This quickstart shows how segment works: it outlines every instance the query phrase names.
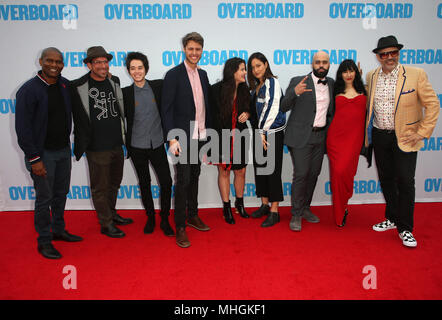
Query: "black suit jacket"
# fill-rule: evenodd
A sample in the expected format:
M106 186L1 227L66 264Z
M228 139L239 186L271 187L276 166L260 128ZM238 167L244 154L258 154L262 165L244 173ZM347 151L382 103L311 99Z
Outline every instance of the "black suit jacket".
M189 78L188 77L186 68L184 62L168 71L165 76L163 85L161 107L161 115L164 133L166 137L170 130L175 129L183 129L187 136L189 142L193 132L190 132L190 122L195 120L195 106L193 94ZM209 100L209 82L206 71L198 69L201 84L204 96L205 104L205 124L206 128L211 128L210 124L211 110ZM176 137L172 137L165 140L170 140Z
M132 132L134 120L135 107L134 90L134 84L129 86L122 89L125 108L125 115L127 124L126 145L128 150L130 149ZM161 118L161 105L162 93L163 79L157 80L147 80L148 84L152 89Z

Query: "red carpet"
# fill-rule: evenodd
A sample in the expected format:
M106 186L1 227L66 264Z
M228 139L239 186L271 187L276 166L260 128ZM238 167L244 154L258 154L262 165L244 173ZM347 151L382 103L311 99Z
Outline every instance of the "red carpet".
M395 230L378 233L371 229L372 224L382 221L384 205L352 205L345 228L334 226L331 207L325 206L312 209L322 219L318 225L303 221L302 231L298 233L291 231L288 226L290 219L289 208L281 208L281 222L272 228L260 228L261 219L242 219L236 215L236 225L228 225L223 221L220 208L200 210L200 216L213 229L208 232L200 232L192 228L187 228L192 247L185 249L178 248L174 238L165 238L158 226L152 235L142 234L146 218L141 210L119 211L122 216L134 218L134 224L120 227L128 235L122 239L112 239L100 234L97 220L94 212L70 211L66 213L67 230L84 237L84 241L77 243L53 242L64 257L59 260L46 260L37 253L32 213L5 212L0 214L0 221L2 228L0 244L0 299L174 299L256 300L279 299L289 300L300 299L442 299L442 203L417 203L415 211L415 235L419 247L412 249L403 246ZM77 289L65 290L62 286L64 265L74 265L77 271ZM376 267L377 289L366 290L363 286L364 277L363 268L368 265Z

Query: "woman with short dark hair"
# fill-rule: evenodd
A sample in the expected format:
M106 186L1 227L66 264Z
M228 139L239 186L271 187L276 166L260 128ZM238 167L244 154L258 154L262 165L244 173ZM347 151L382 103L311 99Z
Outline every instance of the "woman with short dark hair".
M353 193L353 187L354 179L357 169L360 152L364 142L364 138L366 107L366 91L364 87L359 69L353 60L347 59L342 62L338 69L334 86L335 109L335 113L327 134L327 153L330 164L330 176L334 216L337 225L341 227L345 225L348 213L347 204Z

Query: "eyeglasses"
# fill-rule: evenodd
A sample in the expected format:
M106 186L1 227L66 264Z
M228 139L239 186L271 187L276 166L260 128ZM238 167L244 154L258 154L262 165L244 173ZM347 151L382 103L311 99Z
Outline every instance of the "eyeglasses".
M391 51L380 53L378 53L378 54L381 59L385 59L389 56L393 57L397 57L399 53L399 50L393 50L395 51Z
M96 60L91 62L93 63L92 64L96 65L103 64L108 64L108 60Z

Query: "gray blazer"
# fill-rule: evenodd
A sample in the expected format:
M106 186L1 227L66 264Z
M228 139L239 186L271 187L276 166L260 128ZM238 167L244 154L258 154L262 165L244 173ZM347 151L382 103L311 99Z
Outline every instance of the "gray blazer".
M301 148L307 144L311 134L316 112L316 94L312 78L310 73L305 83L307 84L307 89L312 89L312 91L306 92L297 97L294 91L295 86L306 76L300 76L292 78L280 105L280 110L283 112L292 111L288 119L285 133L284 142L288 147ZM334 105L333 90L334 80L328 77L327 76L330 98L330 102L327 113L326 126L327 131L334 113Z

